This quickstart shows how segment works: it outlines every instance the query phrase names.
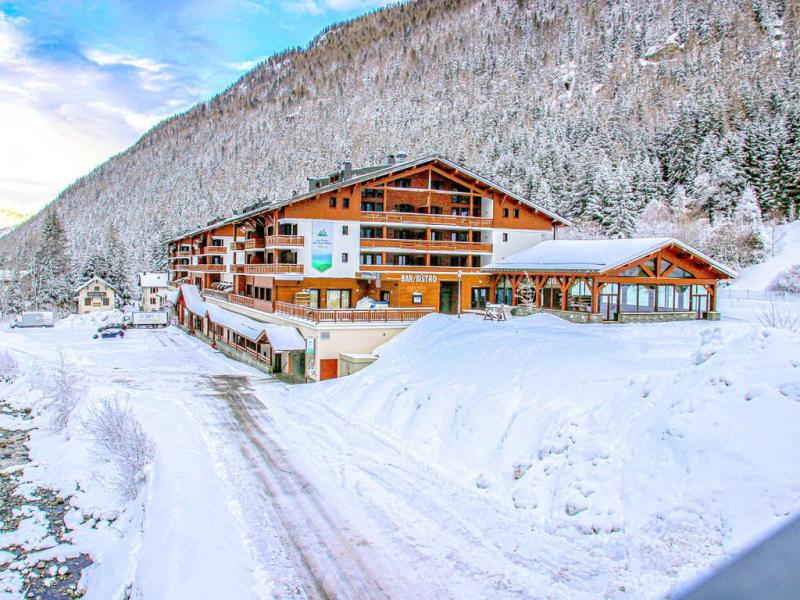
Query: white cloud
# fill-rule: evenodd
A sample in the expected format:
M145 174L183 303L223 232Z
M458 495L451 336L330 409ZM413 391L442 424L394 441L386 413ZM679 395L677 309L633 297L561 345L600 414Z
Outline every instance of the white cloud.
M0 129L3 141L0 145L0 208L26 213L37 210L73 181L135 141L141 134L167 115L189 105L200 97L200 93L176 79L170 66L147 58L94 49L83 51L86 61L72 59L54 64L34 54L31 41L25 34L26 20L9 18L0 11Z
M228 63L226 66L236 71L244 72L249 71L259 64L264 61L269 57L266 56L253 59L235 63Z
M346 12L360 10L366 10L388 4L387 0L287 0L284 4L288 9L296 12L314 15L319 15L331 12Z

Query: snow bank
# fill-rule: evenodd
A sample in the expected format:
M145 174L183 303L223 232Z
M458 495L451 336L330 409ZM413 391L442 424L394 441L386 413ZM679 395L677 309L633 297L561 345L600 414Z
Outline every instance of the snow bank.
M631 326L573 325L546 314L497 323L429 314L379 349L380 360L360 373L315 388L350 420L382 430L412 451L519 511L523 523L553 531L570 530L597 537L597 547L618 557L629 590L637 598L665 591L747 542L800 507L800 429L800 394L800 336L786 331L756 329L749 324L696 322ZM519 544L526 544L523 528L519 530Z
M800 264L800 220L776 227L776 253L764 262L742 270L737 278L732 283L731 288L735 290L766 290L779 273L794 265ZM767 232L768 244L769 245L770 232Z

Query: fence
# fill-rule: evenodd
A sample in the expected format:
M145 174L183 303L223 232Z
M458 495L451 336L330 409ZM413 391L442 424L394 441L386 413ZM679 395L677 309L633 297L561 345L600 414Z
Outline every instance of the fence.
M717 295L718 299L754 300L787 302L796 301L800 302L800 294L794 294L782 291L764 290L742 290L727 288L719 288Z

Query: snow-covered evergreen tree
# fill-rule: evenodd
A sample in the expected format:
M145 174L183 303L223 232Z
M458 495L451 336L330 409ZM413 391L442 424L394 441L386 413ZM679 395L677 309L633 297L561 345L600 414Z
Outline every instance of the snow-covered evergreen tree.
M31 298L33 306L43 309L48 308L65 310L71 308L74 294L74 284L72 275L66 235L57 211L52 207L46 214L39 237L39 244L34 253L31 272Z
M129 256L129 250L121 243L116 226L113 223L109 228L107 238L108 273L106 280L117 289L117 295L119 304L123 306L128 303L133 299L133 286Z

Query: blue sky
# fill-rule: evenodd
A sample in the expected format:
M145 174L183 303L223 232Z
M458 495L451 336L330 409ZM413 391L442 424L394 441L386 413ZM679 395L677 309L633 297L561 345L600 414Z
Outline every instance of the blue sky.
M0 132L0 208L25 213L38 210L64 187L113 154L127 147L156 122L224 89L260 61L279 50L305 45L326 25L358 15L383 4L385 0L130 0L35 0L13 1L0 0Z

